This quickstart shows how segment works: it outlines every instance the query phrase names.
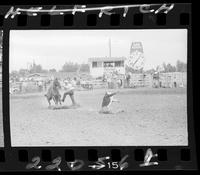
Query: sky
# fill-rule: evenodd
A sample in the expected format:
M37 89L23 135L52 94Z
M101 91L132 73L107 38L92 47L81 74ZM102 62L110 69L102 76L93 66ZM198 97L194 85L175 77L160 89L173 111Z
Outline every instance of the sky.
M44 69L50 69L54 68L59 71L65 63L69 61L77 63L88 63L88 58L95 57L102 57L109 56L109 37L111 40L111 55L114 57L129 57L131 44L133 42L142 42L145 60L144 65L144 70L154 68L158 65L162 65L163 62L175 65L177 60L187 63L187 29L152 29L136 30L130 29L132 30L11 30L10 33L9 53L10 67L10 72L14 70L18 70L22 68L27 68L33 60L37 64L41 64Z

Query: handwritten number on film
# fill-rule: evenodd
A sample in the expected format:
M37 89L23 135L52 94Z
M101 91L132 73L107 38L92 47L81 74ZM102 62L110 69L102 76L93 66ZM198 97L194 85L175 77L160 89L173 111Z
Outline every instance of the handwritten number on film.
M126 161L126 159L130 156L126 155L118 162L114 162L110 161L109 162L110 158L109 156L98 158L98 160L92 164L88 165L88 167L94 170L97 170L105 168L112 169L116 169L123 170L127 168L129 164ZM149 147L149 150L148 148L144 157L144 162L141 164L138 165L141 167L157 165L158 165L158 162L154 162L150 160L153 160L151 159L158 156L158 154L153 154L152 150ZM62 161L62 158L59 156L52 160L51 164L46 166L45 169L48 170L56 170L61 171L61 168L59 167ZM84 165L85 164L83 160L78 160L77 158L75 161L71 162L67 162L67 166L70 170L75 171L81 169ZM33 158L31 163L27 164L26 169L33 169L31 168L37 169L41 169L42 167L40 164L40 158L41 157L37 156Z
M80 169L84 166L84 162L81 160L76 160L73 162L67 162L68 167L72 168L70 169L74 171Z
M62 171L61 170L59 166L62 160L62 158L60 157L55 158L52 162L52 165L50 165L46 166L46 170L50 170L57 169L58 171Z
M43 166L37 164L41 163L40 162L40 157L36 156L38 157L34 157L32 160L32 163L29 163L26 167L26 169L31 169L32 168L39 169Z
M110 159L110 157L103 157L98 159L98 161L96 161L94 165L90 165L87 167L91 167L90 168L98 170L106 167L106 166L110 169L116 169L120 168L118 169L122 170L128 167L128 163L127 162L123 162L127 159L128 155L127 155L123 157L120 162L112 162L108 161L107 164L105 161Z
M62 159L60 156L58 157L53 160L52 159L52 164L46 166L45 169L48 170L52 170L57 169L55 170L61 171L61 168L59 166L61 163ZM81 169L84 166L84 162L81 160L76 160L73 162L67 162L67 166L73 171ZM31 168L37 169L41 169L42 167L41 165L37 165L40 163L40 157L36 156L38 157L35 157L33 158L31 163L27 164L26 169L33 169Z
M144 163L140 164L140 167L150 166L154 165L158 165L158 162L150 162L153 157L157 157L159 155L157 154L153 154L152 150L150 148L148 149L147 149L144 159Z

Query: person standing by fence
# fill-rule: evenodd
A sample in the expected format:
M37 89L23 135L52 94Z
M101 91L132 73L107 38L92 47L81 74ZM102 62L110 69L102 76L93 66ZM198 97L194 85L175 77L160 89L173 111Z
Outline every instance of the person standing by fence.
M22 91L22 82L19 82L19 90L21 94Z
M37 83L39 91L40 93L42 90L43 85L42 81L38 81L38 85Z
M128 89L130 87L130 83L131 75L129 72L126 76L126 82Z

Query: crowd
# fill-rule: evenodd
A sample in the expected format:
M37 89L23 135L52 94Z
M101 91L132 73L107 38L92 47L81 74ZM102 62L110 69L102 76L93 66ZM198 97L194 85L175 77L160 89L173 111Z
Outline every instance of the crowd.
M71 86L79 90L92 90L97 83L102 84L99 86L105 87L110 89L121 88L130 87L130 83L131 75L129 74L125 75L121 75L113 74L111 75L105 74L99 79L86 79L79 77L72 77L60 78L59 81L60 82L63 89L64 90L68 88ZM21 92L38 92L47 91L48 88L53 81L54 77L49 77L51 78L40 80L17 80L19 81L10 80L10 93Z
M10 93L21 92L38 92L47 91L48 87L50 86L53 81L54 77L49 77L51 78L40 80L17 80L19 81L10 80ZM69 88L70 86L76 88L76 89L87 88L92 88L88 85L87 87L87 84L89 84L88 81L81 79L83 78L72 77L74 78L67 77L66 78L60 79L59 80L59 81L61 85L64 90Z
M103 77L103 81L107 83L107 87L112 89L113 88L129 88L130 86L131 75L130 73L124 74L126 75L118 74L117 72L113 72L109 74L104 74Z

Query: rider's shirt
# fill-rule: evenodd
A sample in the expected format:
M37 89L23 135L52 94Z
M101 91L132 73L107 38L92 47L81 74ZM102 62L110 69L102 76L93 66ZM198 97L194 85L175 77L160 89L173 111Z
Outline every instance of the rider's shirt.
M65 83L65 89L69 90L73 90L74 88L71 83L67 83L66 85Z

